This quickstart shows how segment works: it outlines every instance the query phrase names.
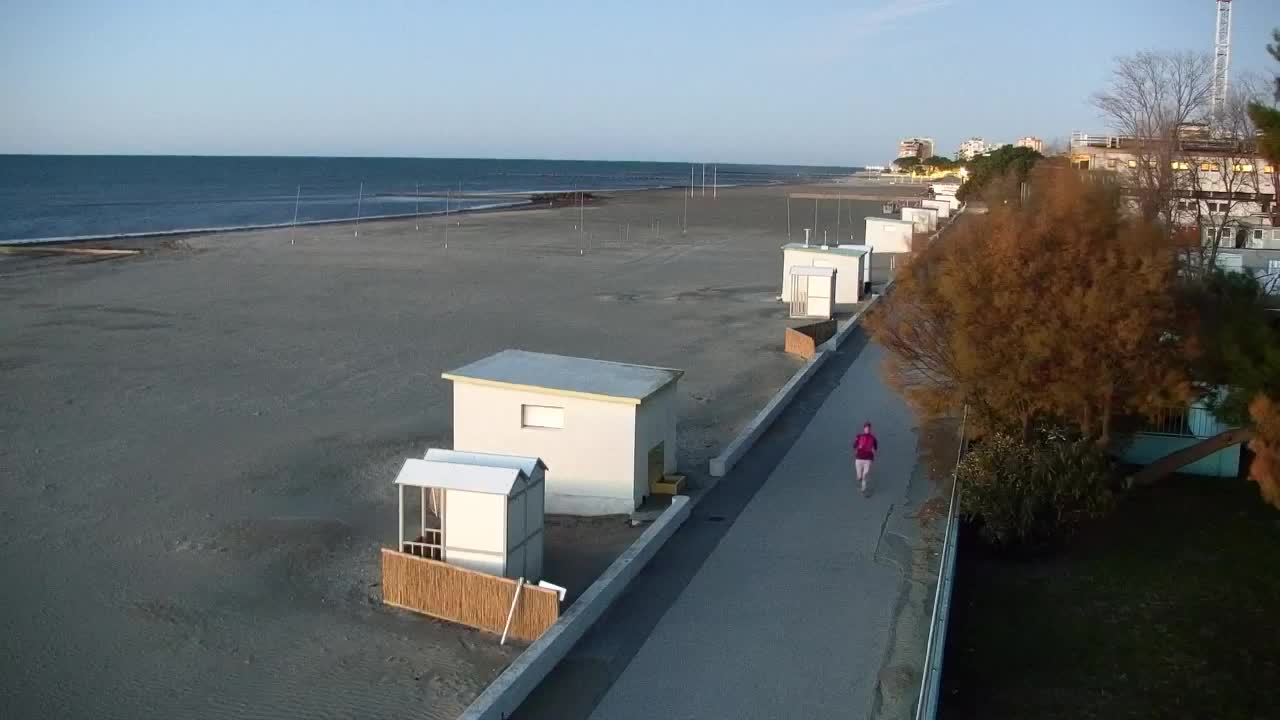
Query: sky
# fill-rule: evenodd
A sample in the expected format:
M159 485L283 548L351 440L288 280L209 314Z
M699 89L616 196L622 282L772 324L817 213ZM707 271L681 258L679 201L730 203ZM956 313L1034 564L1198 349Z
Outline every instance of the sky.
M951 0L713 1L425 0L200 2L0 0L0 153L385 156L648 160L840 165L883 164L893 158L898 138L917 135L935 137L940 153L951 155L968 136L1011 142L1025 135L1064 140L1073 131L1106 130L1087 98L1105 86L1113 57L1146 49L1212 50L1215 6L1214 0ZM1273 27L1280 26L1280 1L1234 0L1232 72L1280 73L1264 49Z

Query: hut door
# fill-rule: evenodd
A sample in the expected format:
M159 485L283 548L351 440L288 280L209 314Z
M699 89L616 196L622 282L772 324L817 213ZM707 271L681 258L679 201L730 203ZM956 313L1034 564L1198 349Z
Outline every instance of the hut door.
M792 293L790 300L790 317L803 317L807 315L809 283L809 278L806 276L792 274L790 286Z
M664 476L665 458L665 442L660 442L648 451L648 483L650 487L656 482L661 480Z

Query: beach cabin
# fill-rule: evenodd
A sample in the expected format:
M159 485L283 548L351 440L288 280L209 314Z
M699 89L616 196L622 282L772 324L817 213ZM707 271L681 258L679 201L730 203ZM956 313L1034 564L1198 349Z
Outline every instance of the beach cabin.
M890 253L907 253L911 251L914 226L913 221L894 218L885 218L869 216L864 219L866 223L864 244L871 246L875 252Z
M492 575L536 583L541 578L543 557L544 481L546 466L536 457L470 453L432 449L424 459L408 459L396 479L399 511L399 547L402 552ZM418 490L418 526L411 538L406 535L406 488Z
M960 187L960 183L956 182L940 182L931 184L931 190L935 196L955 196Z
M790 288L791 294L789 301L791 318L813 318L830 319L833 313L836 290L836 269L832 267L799 266L791 268Z
M676 470L677 382L684 372L679 370L507 349L442 375L453 383L453 419L454 449L461 452L509 454L541 458L549 467L545 475L546 512L579 515L607 515L633 512L650 492L650 485Z
M822 267L835 269L834 305L850 305L861 301L863 294L863 278L869 278L870 264L870 251L861 247L844 245L828 246L804 245L797 242L783 245L783 270L781 298L785 303L793 300L793 270L802 267Z
M909 221L913 223L914 231L918 233L931 233L937 229L938 213L936 209L921 207L903 207L901 213L901 219L905 221Z
M944 199L926 199L922 201L922 207L927 208L931 208L937 210L939 220L950 218L951 210L951 206L950 202Z

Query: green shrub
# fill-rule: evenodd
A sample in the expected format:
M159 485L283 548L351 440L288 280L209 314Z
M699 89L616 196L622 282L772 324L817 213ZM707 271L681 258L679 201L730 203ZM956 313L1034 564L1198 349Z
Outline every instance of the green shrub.
M1058 543L1083 521L1103 516L1115 505L1111 487L1112 471L1110 460L1091 440L1046 431L1029 443L1005 434L995 434L987 437L970 449L961 462L957 473L962 514L976 522L986 540L1003 547L1040 548Z

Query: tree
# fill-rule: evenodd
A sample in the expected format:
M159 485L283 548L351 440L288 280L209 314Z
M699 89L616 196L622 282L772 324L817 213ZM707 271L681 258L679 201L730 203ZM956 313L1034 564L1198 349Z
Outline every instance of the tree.
M902 172L912 172L922 164L920 158L913 156L909 157L901 157L893 161L893 164L899 168Z
M949 170L958 166L958 163L946 157L935 155L924 160L922 164L933 169L942 171Z
M1045 157L1041 154L1029 148L1006 145L988 154L976 157L967 164L968 178L957 195L960 200L967 200L980 196L989 184L1011 172L1016 176L1019 182L1025 181L1031 169L1036 163Z
M1257 130L1259 151L1272 163L1273 171L1272 179L1273 187L1280 187L1280 110L1266 105L1258 99L1249 104L1248 111L1250 119ZM1275 29L1273 33L1274 44L1267 44L1268 53L1280 63L1280 29ZM1273 99L1280 103L1280 74L1273 79ZM1273 224L1280 218L1280 208L1273 202L1272 210Z
M1181 319L1173 289L1177 270L1178 241L1150 222L1124 214L1118 186L1108 178L1077 173L1061 163L1040 163L1029 174L1031 191L1023 204L1018 169L1012 168L988 189L989 214L962 218L944 240L931 244L912 257L898 273L894 290L868 319L873 336L888 350L888 379L924 417L947 415L966 405L982 430L1026 437L1041 423L1066 424L1103 445L1111 443L1115 417L1150 412L1189 395Z
M1188 177L1176 171L1174 163L1179 161L1183 130L1190 122L1207 118L1212 94L1212 60L1207 54L1187 52L1142 52L1116 59L1109 88L1094 95L1091 101L1116 132L1128 139L1135 161L1131 170L1128 185L1135 198L1141 216L1148 221L1158 221L1171 231L1175 226L1178 198L1187 187Z

